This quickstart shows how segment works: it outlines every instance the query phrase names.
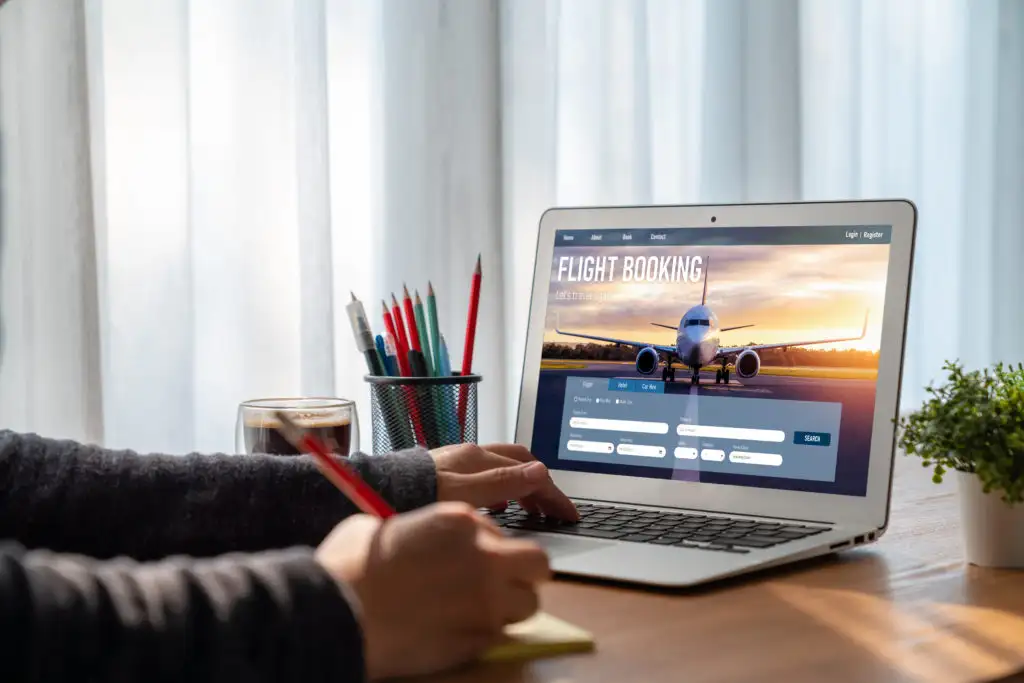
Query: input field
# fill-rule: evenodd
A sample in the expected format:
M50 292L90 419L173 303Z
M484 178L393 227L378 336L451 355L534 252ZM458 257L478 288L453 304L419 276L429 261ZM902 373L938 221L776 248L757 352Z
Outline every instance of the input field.
M674 450L675 457L681 459L687 459L694 460L698 458L698 451L696 448L686 447L676 447Z
M729 455L730 462L741 464L750 464L772 466L781 466L783 460L780 454L763 453L742 451L732 451Z
M725 458L725 452L719 449L703 449L700 454L701 460L716 462L722 462Z
M653 434L668 434L669 425L665 423L623 420L581 417L571 417L570 422L570 427L578 429L586 429L610 431Z
M785 432L780 430L715 426L687 424L679 424L676 431L678 435L700 437L772 442L780 443L785 440Z
M610 454L614 452L614 447L612 443L577 440L569 440L566 445L567 449L574 452L584 452L606 454Z
M665 447L624 443L617 446L617 453L621 455L626 455L646 457L663 457L667 454Z

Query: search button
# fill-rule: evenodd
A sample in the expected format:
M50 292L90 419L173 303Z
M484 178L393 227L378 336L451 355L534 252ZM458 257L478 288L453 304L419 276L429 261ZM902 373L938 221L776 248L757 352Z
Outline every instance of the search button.
M794 444L812 446L821 446L828 447L831 442L831 436L829 433L809 432L804 432L798 431L794 433Z

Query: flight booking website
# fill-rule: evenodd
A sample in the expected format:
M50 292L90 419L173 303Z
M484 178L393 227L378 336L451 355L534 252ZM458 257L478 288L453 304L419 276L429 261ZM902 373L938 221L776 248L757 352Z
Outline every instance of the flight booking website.
M750 228L626 228L619 230L557 231L551 264L532 448L538 458L554 469L859 496L866 494L891 226L779 226Z

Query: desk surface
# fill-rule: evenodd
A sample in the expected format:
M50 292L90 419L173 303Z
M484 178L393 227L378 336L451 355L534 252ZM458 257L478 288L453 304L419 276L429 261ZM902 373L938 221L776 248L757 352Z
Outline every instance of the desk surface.
M593 654L568 656L518 665L482 665L428 680L456 683L485 680L494 683L572 683L785 681L794 683L827 681L920 682L994 680L1024 671L1024 572L980 569L962 563L955 486L952 481L936 486L916 461L900 456L897 461L891 524L887 533L876 545L729 582L699 591L678 592L641 590L590 582L559 580L544 588L542 608L594 632L598 648Z

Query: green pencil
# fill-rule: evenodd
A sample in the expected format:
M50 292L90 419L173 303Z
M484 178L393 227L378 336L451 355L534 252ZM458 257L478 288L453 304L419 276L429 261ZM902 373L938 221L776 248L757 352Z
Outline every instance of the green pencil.
M426 318L428 329L430 336L430 345L433 357L433 367L437 376L443 376L443 367L441 357L441 341L439 329L439 322L436 304L436 298L432 283L428 282L428 286L426 308Z
M414 300L414 311L415 323L420 341L422 351L429 376L436 376L434 357L431 350L431 342L429 338L424 312L424 307L417 289Z

